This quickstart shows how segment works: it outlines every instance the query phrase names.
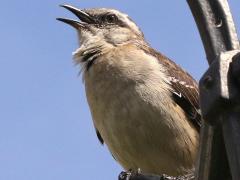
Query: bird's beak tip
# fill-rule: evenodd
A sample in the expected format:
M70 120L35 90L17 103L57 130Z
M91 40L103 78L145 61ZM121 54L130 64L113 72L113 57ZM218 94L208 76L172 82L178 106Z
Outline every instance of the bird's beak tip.
M59 7L64 7L62 8L71 7L69 6L73 7L71 5L65 4L60 4Z
M63 18L56 18L56 20L63 22L75 28L75 29L79 29L80 28L85 26L79 22L75 20Z
M63 21L64 18L59 18L59 17L55 19L58 21L64 22Z
M84 11L73 6L66 4L63 4L59 5L59 6L64 8L76 15L82 22L90 24L95 22L94 18L90 15ZM65 18L62 18L58 19L58 20L66 22L66 20L62 20Z

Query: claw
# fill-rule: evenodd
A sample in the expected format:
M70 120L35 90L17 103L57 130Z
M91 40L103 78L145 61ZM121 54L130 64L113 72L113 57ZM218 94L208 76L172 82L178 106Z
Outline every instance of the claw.
M119 180L130 180L131 174L132 173L128 171L126 172L122 171L119 176L118 179Z
M129 180L133 177L137 176L141 174L141 169L139 168L138 167L137 171L133 171L135 170L130 169L127 171L126 172L124 171L120 173L118 180Z

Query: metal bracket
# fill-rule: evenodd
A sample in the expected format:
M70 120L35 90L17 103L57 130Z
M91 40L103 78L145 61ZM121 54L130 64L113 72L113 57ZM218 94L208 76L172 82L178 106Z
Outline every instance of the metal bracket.
M232 77L233 77L229 67L232 63L233 57L240 52L239 50L234 50L232 51L222 52L211 64L209 68L206 72L201 79L199 84L200 90L200 94L201 98L200 103L202 115L203 118L208 121L212 124L217 122L211 122L217 119L219 114L224 111L228 108L231 108L233 104L240 103L239 95L239 90L236 86L236 84ZM237 74L237 72L240 72L237 68L236 63L240 64L239 59L235 58L234 62L234 66L232 66L234 69L234 74Z
M226 180L240 180L240 128L239 97L240 93L239 88L239 77L236 75L240 73L239 50L239 42L233 20L227 0L188 0L188 2L200 33L210 67L201 79L200 84L200 103L202 112L204 119L203 126L201 130L200 149L198 161L196 165L196 180L217 180L221 179Z

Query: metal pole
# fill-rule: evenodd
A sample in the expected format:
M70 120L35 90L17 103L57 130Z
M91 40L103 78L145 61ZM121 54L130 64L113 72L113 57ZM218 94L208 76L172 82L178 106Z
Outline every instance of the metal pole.
M232 59L239 51L239 43L231 14L227 0L187 0L198 27L202 39L206 54L210 67L200 80L199 88L200 90L200 101L202 113L204 120L204 124L201 137L199 157L196 167L196 180L212 180L226 179L240 180L240 125L239 123L240 116L237 112L239 101L238 102L239 93L237 85L231 73L230 64L232 64Z

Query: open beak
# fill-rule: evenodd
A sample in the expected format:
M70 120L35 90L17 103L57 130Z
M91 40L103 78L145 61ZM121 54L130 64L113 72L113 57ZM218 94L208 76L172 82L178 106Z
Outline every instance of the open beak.
M75 20L64 18L58 18L56 19L72 26L77 29L86 27L86 24L93 24L95 22L93 17L87 13L82 10L79 9L69 5L59 5L62 7L70 11L78 17L81 22Z

